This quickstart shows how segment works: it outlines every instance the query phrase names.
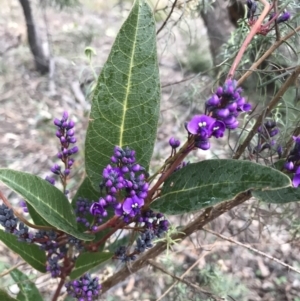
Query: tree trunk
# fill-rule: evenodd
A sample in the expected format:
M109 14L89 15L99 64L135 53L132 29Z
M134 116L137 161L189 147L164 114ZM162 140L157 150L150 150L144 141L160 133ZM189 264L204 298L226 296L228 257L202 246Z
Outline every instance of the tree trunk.
M243 17L244 11L243 5L237 0L232 0L228 5L228 1L220 0L216 0L212 5L212 7L201 9L201 15L207 28L207 31L210 42L210 48L214 63L216 66L219 62L217 58L220 51L221 46L229 39L230 35L233 31L237 25L237 20L242 17Z
M20 3L22 7L26 22L28 38L28 42L32 53L34 57L36 68L41 74L44 74L49 72L49 58L46 54L43 48L42 42L38 34L33 18L29 0L19 0Z

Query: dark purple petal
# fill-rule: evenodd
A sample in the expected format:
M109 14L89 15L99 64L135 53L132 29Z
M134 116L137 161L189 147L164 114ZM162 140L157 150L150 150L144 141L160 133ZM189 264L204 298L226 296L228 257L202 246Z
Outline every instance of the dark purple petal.
M233 103L229 103L227 106L227 109L232 112L232 111L236 111L237 107L237 103L235 102L231 102Z
M213 96L206 101L206 105L209 106L218 106L220 104L220 100L218 96L215 94Z
M272 137L278 134L279 133L279 129L277 128L275 128L269 132L270 137Z
M238 126L239 122L236 120L235 122L228 125L227 126L228 129L236 129Z
M297 136L293 136L293 141L294 139L295 143L299 144L298 143L300 144L300 136L296 137Z
M218 119L213 126L213 131L212 135L217 138L223 137L224 133L226 128L224 123L222 121L218 121Z
M75 122L71 120L70 120L66 126L66 130L67 128L68 130L73 128L75 126Z
M289 12L285 12L279 16L277 20L277 23L280 23L288 21L290 19L291 15Z
M245 112L247 112L251 110L252 106L250 103L246 103L242 106L242 110Z
M294 187L298 187L300 184L300 172L299 174L295 174L292 181Z
M230 114L229 109L225 108L224 109L220 109L216 110L215 115L216 113L216 116L223 119L224 118L228 117L229 114L229 112Z
M201 140L196 142L195 143L195 147L199 148L203 150L208 150L210 148L210 144L208 140Z
M238 107L242 107L245 103L245 99L246 98L242 97L238 100L237 101L237 105Z
M61 121L59 119L55 118L53 122L55 123L53 124L59 127L61 126Z
M63 121L67 121L68 117L68 113L69 112L65 111L63 113L62 119Z
M292 171L294 168L294 163L290 161L291 162L287 162L284 164L284 168L289 171Z
M235 117L231 115L232 116L229 116L223 120L222 120L225 124L227 126L232 124L236 122L236 118Z

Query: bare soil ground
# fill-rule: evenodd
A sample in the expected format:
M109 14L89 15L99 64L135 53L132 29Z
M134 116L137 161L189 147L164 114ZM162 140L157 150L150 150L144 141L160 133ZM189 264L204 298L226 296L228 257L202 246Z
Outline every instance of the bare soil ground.
M84 54L85 46L93 47L97 53L91 64L98 74L105 61L118 30L128 14L130 3L124 3L123 9L108 1L85 1L80 7L59 11L52 8L43 9L34 3L35 16L43 33L48 35L51 54L55 63L55 69L51 77L39 75L34 69L33 60L26 41L26 29L18 0L0 0L0 156L0 166L29 172L44 177L49 173L49 169L54 162L58 147L52 120L67 109L76 122L76 130L81 152L78 157L75 168L78 172L70 184L71 188L78 186L84 170L82 158L85 134L90 104L89 91L93 73ZM179 277L186 272L184 279L226 300L273 301L300 301L300 275L279 263L246 248L204 231L179 244L156 260L166 269ZM188 20L188 16L176 11L176 18L181 20L175 27L169 26L158 38L158 48L162 87L162 99L160 125L153 161L153 169L163 161L168 152L168 141L171 136L185 139L184 123L193 113L201 111L201 105L210 92L213 82L208 76L194 75L182 67L188 56L191 40L186 38L188 30L186 24L196 39L201 40L207 46L203 24L199 18ZM299 255L300 242L298 233L300 211L297 205L281 207L262 205L253 200L230 212L211 224L209 229L247 245L300 270ZM186 284L178 283L165 295L165 291L176 281L156 268L149 266L117 286L104 296L102 300L213 300ZM50 299L56 280L39 275L24 264L21 269L34 277L46 300ZM226 139L214 143L212 152L196 152L190 161L215 157L225 158L229 151ZM22 261L1 244L0 249L0 273ZM0 285L14 294L18 290L8 275L0 279ZM103 279L120 268L120 264L114 262L100 274ZM175 226L183 224L195 216L189 215L182 217L169 217ZM4 187L0 186L16 205L18 198ZM202 51L199 55L210 55Z

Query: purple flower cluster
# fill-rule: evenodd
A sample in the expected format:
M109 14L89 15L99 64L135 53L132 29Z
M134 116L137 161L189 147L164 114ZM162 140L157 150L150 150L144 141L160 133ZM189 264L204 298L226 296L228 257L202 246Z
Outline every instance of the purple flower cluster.
M58 236L57 238L57 233L53 231L43 231L41 230L36 233L35 238L36 242L40 244L41 249L46 251L47 255L47 259L46 270L50 273L53 278L59 277L61 273L61 269L60 260L65 256L67 249L64 247L66 246L60 247L57 242Z
M50 275L54 278L61 276L62 267L61 263L62 259L66 256L71 247L75 247L73 254L77 252L82 251L83 247L82 241L81 241L74 237L69 235L63 238L53 231L47 231L39 230L35 235L34 241L39 244L41 249L45 250L47 258L46 270L52 274Z
M145 228L151 230L155 236L160 237L163 233L167 231L169 226L169 222L167 221L162 213L156 213L151 210L146 210L148 211L143 212L139 218L138 221L141 223L143 223Z
M160 237L168 230L169 226L169 222L165 219L164 215L160 213L156 213L151 210L149 210L141 213L137 220L144 229L141 232L139 236L136 241L136 246L133 253L128 253L128 249L124 246L120 246L116 251L113 258L121 260L123 262L132 261L136 259L136 255L142 253L147 249L153 247L152 240L156 237Z
M74 163L74 159L70 157L79 151L77 146L70 146L76 143L75 133L74 129L75 123L71 120L68 121L69 116L66 110L63 114L61 119L55 118L54 120L54 124L57 128L56 135L60 142L60 150L57 156L64 164L64 170L62 170L61 166L57 164L54 164L51 169L51 172L56 175L59 175L61 179L65 179L70 173L72 167ZM46 180L53 185L55 184L55 179L51 177L46 177Z
M33 234L29 232L29 228L26 226L21 222L19 222L19 220L14 214L13 210L10 208L8 208L5 204L1 204L3 205L0 205L0 225L4 227L5 231L13 234L18 237L18 240L23 242L32 243L33 241Z
M90 208L90 213L99 218L98 222L100 222L102 217L107 217L107 207L110 206L114 208L116 215L123 217L125 222L129 222L134 217L140 213L140 209L144 205L144 201L147 196L149 186L147 182L143 167L136 163L135 155L135 151L127 147L123 149L120 147L116 146L114 150L114 154L111 158L111 165L108 165L103 171L103 180L100 186L101 190L105 189L106 195L98 200L98 202L92 204Z
M134 254L128 254L127 255L128 251L126 247L127 246L119 246L115 252L114 254L114 258L120 260L121 262L125 262L134 261L136 259L136 255Z
M300 135L299 137L295 137L294 135L293 139L295 142L294 148L291 151L287 159L287 161L284 165L285 169L289 172L294 174L292 182L294 187L298 187L300 184Z
M98 277L92 278L89 274L85 274L78 280L76 280L69 282L65 284L67 291L70 296L75 298L79 301L92 301L98 298L101 288Z
M205 150L210 148L209 138L213 136L217 138L223 137L225 129L236 129L239 125L237 118L241 112L247 112L251 110L251 105L245 101L245 98L241 96L242 89L237 87L237 82L234 80L227 80L223 87L218 87L215 93L205 102L205 114L201 115L197 115L192 118L190 122L187 123L186 127L189 133L195 135L195 147Z
M15 216L13 210L9 208L4 204L3 204L1 205L0 206L0 225L4 227L5 231L8 232L13 233L17 226L18 220Z
M29 232L29 228L21 222L15 216L12 209L3 204L4 205L0 205L0 224L4 227L6 232L9 232L17 236L19 241L29 243L35 243L39 244L41 249L45 250L47 254L47 261L46 270L50 272L52 277L56 277L60 276L61 272L61 267L59 261L64 257L68 250L66 245L60 246L57 242L58 237L56 233L52 231L44 231L40 230L34 234Z
M90 211L91 203L88 199L79 197L76 202L75 212L76 216L76 220L77 222L82 224L86 227L88 228L90 226L90 222L88 221L86 217L89 215Z
M216 91L216 92L211 98L206 101L206 114L214 118L218 121L222 121L227 129L235 129L238 127L238 123L237 116L242 112L247 112L251 110L251 104L247 103L246 102L245 98L241 96L242 89L237 87L237 81L233 80L227 80L223 87L219 86Z

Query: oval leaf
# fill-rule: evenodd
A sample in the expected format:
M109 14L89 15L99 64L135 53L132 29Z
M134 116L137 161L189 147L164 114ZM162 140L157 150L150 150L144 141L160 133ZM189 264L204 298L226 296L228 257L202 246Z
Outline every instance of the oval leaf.
M72 279L76 279L77 278L86 272L93 268L110 259L113 255L113 253L105 252L98 252L96 253L83 253L77 258L74 269L73 270L70 275L71 280Z
M86 171L95 189L98 189L104 167L110 162L110 158L116 145L121 147L128 146L135 150L137 162L147 169L153 152L156 135L159 112L160 88L159 73L157 59L155 23L151 9L145 0L136 0L128 18L123 25L117 36L108 59L101 72L94 95L85 145Z
M17 269L14 270L10 272L10 274L13 279L19 287L20 291L17 296L17 300L20 301L43 301L43 299L35 285L27 276Z
M247 161L229 160L206 160L195 164L190 164L171 175L162 188L161 197L154 202L150 207L154 210L168 214L180 214L198 210L207 207L232 199L238 194L246 191L250 189L274 189L291 185L290 179L284 174L272 168Z
M44 220L36 211L29 203L26 203L28 211L29 214L33 221L35 225L51 227L51 225Z
M5 291L1 289L0 290L0 300L3 301L18 301L12 297Z
M5 184L23 197L45 221L56 228L69 234L79 239L86 240L93 240L94 236L82 233L78 230L74 212L71 205L65 195L59 190L46 181L34 175L8 169L0 169L0 180Z
M263 202L269 203L282 204L293 202L299 202L300 200L300 190L299 188L289 187L285 187L285 188L273 190L263 191L253 191L252 194L254 197Z
M37 245L31 244L26 244L28 243L18 241L17 237L10 233L5 232L2 230L0 230L0 240L10 249L19 255L30 265L37 270L44 273L46 271L45 267L46 263L46 258L45 251L41 250Z

